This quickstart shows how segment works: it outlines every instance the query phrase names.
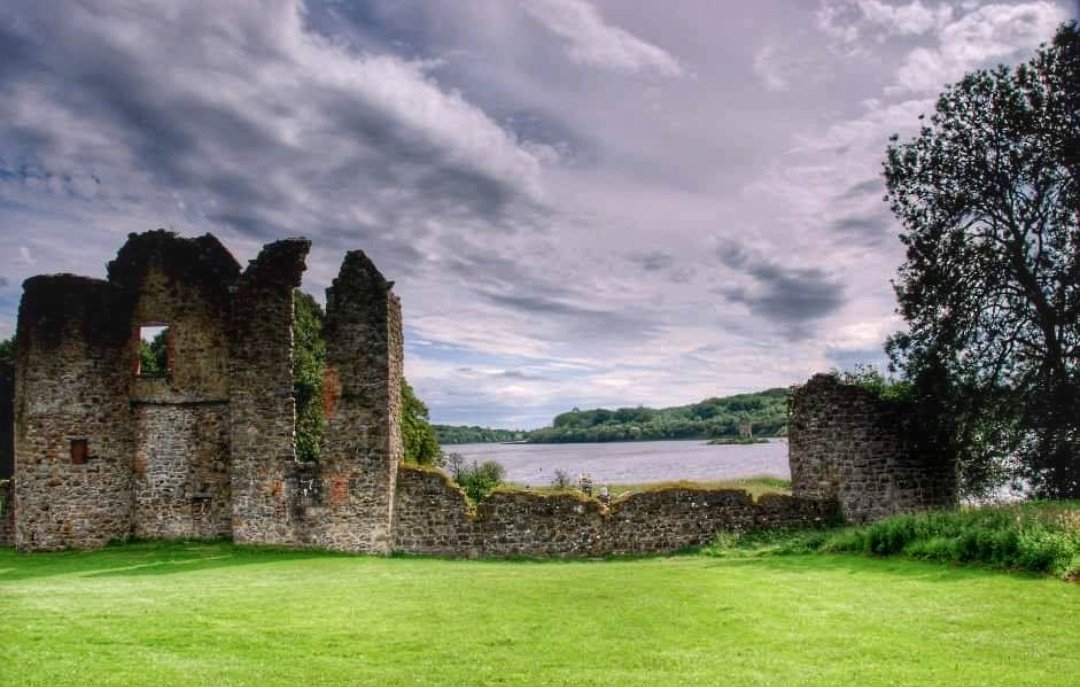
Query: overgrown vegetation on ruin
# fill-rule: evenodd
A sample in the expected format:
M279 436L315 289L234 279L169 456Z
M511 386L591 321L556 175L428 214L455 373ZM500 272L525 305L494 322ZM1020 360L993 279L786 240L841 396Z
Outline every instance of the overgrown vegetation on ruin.
M894 516L870 525L826 530L792 532L787 531L720 533L714 543L705 549L705 553L721 557L770 554L847 553L905 558L943 563L974 565L1000 569L1054 575L1067 580L1080 581L1080 502L1046 501Z
M326 421L322 395L326 362L326 344L323 335L325 313L313 297L296 289L294 295L293 342L293 385L296 408L296 455L299 462L317 461L321 455L322 441Z
M505 477L505 467L497 461L489 460L481 463L476 461L467 462L460 454L452 453L444 457L443 466L452 479L458 484L469 498L474 506L489 495L497 488L503 485Z
M323 389L326 366L326 342L324 337L325 313L314 297L295 289L294 296L293 341L293 385L296 404L296 454L299 461L317 461L321 454L323 434L326 422L323 398ZM401 381L401 428L406 462L425 465L435 464L442 450L430 422L428 408L416 395L406 380Z
M441 448L435 432L429 421L429 411L427 405L416 396L412 388L403 377L401 387L401 403L402 409L401 430L406 462L422 465L435 465L440 461Z

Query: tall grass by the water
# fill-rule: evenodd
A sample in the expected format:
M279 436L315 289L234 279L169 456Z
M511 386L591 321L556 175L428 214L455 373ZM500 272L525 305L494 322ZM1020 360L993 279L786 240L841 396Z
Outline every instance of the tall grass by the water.
M808 532L768 532L722 533L706 550L707 554L722 556L770 553L844 552L881 556L899 556L913 559L962 564L974 564L1009 570L1057 575L1070 580L1080 580L1080 501L1062 502L1033 502L1003 506L972 507L953 511L940 511L892 517L867 526Z

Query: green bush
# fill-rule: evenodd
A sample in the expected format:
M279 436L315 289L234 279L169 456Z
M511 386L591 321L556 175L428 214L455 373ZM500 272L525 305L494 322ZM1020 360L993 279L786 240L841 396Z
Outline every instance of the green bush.
M713 555L778 554L808 552L833 553L854 553L878 556L899 556L928 561L983 565L1004 569L1058 575L1066 579L1080 580L1080 502L1032 502L1018 505L976 508L896 516L866 526L804 532L740 533L721 533L704 552Z
M452 476L474 503L481 501L503 482L505 475L505 468L498 462L491 460L479 464L474 460L470 465L460 461L452 467Z

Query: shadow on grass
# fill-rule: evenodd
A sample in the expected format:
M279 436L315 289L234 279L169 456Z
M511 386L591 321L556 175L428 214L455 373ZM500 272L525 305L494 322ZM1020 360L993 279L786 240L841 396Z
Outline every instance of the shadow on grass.
M387 557L324 551L243 545L222 541L151 541L119 543L94 551L69 551L42 553L18 553L11 549L0 549L0 583L37 579L65 575L93 578L160 576L241 566L334 558L393 561L397 564L412 562L427 564L485 566L508 566L615 565L645 560L696 557L697 549L689 549L665 554L627 555L584 558L546 558L519 556L481 558L449 558L420 555L394 554Z
M747 556L741 557L719 558L705 567L741 567L767 569L771 571L794 573L844 573L850 575L902 578L924 582L948 583L953 584L988 578L1010 578L1019 581L1054 581L1055 577L1019 571L1011 571L974 565L965 565L887 557L878 557L839 553L808 553L803 554Z
M235 545L225 541L169 541L165 542L140 542L111 545L101 550L21 554L9 549L0 550L0 583L44 578L62 575L72 575L89 578L102 577L156 576L258 564L262 565L290 561L346 556L330 552Z
M342 558L360 561L375 559L400 564L416 563L455 566L508 566L616 565L651 560L700 561L706 569L750 569L795 574L814 574L831 573L867 577L895 578L953 584L994 577L1007 577L1021 581L1054 580L1048 576L971 566L844 554L825 554L755 555L714 558L689 551L666 555L589 558L441 558L422 556L377 557L321 551L238 545L225 541L167 541L118 544L96 551L70 551L51 553L19 554L10 549L0 549L0 584L65 575L89 578L152 577L254 565L265 565L297 561Z

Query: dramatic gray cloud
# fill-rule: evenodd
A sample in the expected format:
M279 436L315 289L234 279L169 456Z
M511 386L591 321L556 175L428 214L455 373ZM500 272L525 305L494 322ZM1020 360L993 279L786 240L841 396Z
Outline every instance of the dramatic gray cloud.
M752 256L739 246L734 245L721 250L719 257L722 263L752 278L751 286L725 286L716 290L733 302L746 304L754 314L784 326L790 338L795 339L811 336L809 324L839 310L844 304L843 287L819 268L786 268L771 260Z
M315 240L303 287L320 296L348 248L364 248L396 285L404 303L408 376L438 421L535 426L571 406L685 403L708 396L793 383L820 369L879 361L883 338L899 326L889 281L903 255L882 197L880 162L889 133L910 134L942 85L979 66L1023 60L1076 8L1064 0L941 1L923 0L763 0L744 7L694 0L671 5L640 0L466 0L307 0L153 3L130 0L11 0L0 9L0 338L12 334L22 280L36 273L66 271L99 276L128 232L164 226L188 235L216 232L241 261L253 258L262 242L302 234Z

